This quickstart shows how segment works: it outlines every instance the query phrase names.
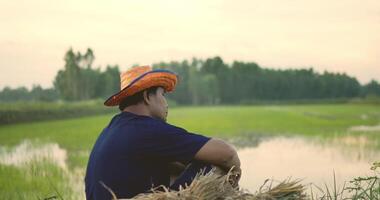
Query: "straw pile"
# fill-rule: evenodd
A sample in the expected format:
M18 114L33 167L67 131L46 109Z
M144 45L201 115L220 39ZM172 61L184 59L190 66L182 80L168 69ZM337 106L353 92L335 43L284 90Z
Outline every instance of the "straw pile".
M207 200L230 200L234 199L241 200L275 200L279 199L296 200L300 200L309 199L305 193L305 187L297 181L286 180L272 187L272 183L265 182L263 186L256 193L252 194L241 189L235 188L229 183L230 173L226 175L221 175L217 173L217 169L213 169L208 173L203 175L201 174L197 175L196 177L190 185L180 189L179 191L171 191L163 186L164 191L156 189L152 189L152 193L142 194L135 196L132 200L188 200L192 199ZM117 199L115 195L113 199Z

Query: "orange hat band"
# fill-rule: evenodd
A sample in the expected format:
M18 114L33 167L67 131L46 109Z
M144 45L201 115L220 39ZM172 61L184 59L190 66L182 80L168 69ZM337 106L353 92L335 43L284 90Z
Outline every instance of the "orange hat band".
M124 88L122 90L128 89L130 87L135 83L141 79L145 76L152 73L158 73L160 72L169 73L177 76L177 74L171 71L163 69L159 69L157 70L153 70L145 73L141 75L135 79L128 85Z

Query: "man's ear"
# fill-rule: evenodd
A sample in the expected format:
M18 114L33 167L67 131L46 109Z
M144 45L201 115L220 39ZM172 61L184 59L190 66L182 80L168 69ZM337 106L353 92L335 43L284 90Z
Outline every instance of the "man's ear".
M148 104L149 106L150 102L149 96L147 90L145 90L143 92L143 96L144 102L147 106Z

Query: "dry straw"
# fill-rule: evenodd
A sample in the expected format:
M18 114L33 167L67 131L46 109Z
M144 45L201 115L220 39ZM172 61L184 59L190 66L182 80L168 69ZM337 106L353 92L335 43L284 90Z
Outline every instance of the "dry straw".
M230 178L232 174L222 175L215 168L206 174L198 174L190 185L180 189L179 191L173 191L163 186L159 188L152 189L152 193L146 193L135 196L132 200L206 200L230 200L234 199L239 200L275 200L279 199L294 200L300 200L309 199L305 193L305 187L297 181L286 180L272 187L272 182L265 182L263 186L257 192L253 194L238 188L234 188L230 183ZM113 199L117 199L110 189L105 186L113 195Z

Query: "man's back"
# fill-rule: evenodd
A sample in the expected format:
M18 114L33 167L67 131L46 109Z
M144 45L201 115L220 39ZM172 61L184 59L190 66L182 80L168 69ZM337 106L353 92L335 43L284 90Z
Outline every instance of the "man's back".
M91 153L87 168L86 176L85 180L86 184L86 195L87 199L111 199L111 194L99 183L102 182L112 190L118 198L129 198L146 191L153 187L161 185L169 186L169 178L168 163L175 161L186 163L190 162L199 149L210 139L206 137L189 133L182 129L168 124L164 122L150 117L137 115L129 112L121 112L113 117L109 124L102 132L96 142Z

